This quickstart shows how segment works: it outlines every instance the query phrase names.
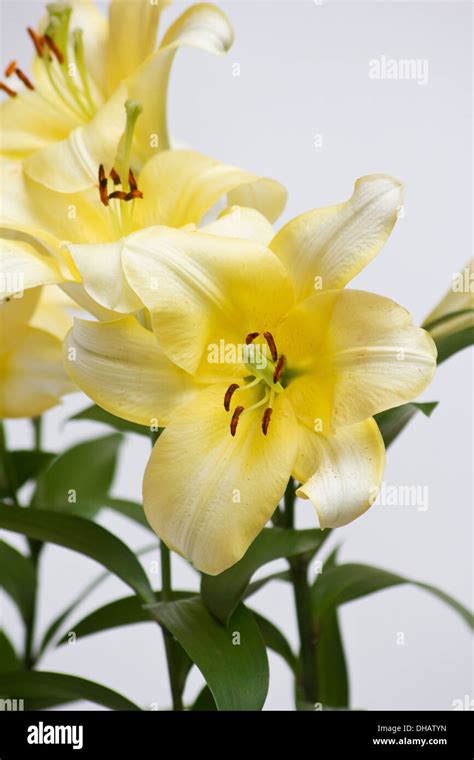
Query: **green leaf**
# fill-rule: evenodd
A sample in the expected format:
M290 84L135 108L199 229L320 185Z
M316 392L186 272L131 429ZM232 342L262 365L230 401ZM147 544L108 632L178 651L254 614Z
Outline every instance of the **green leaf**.
M296 675L298 672L298 660L291 648L287 640L280 630L270 621L255 611L251 610L258 625L266 646L273 651L281 656Z
M457 601L444 592L429 584L408 579L394 573L378 568L356 563L347 563L331 568L320 575L312 588L312 594L313 608L317 618L343 604L381 590L402 584L411 584L428 591L447 604L460 615L469 626L473 628L473 618L470 612Z
M266 585L266 584L275 580L291 582L291 574L289 570L285 570L280 572L274 573L259 579L250 583L247 587L244 595L244 599L246 599L257 592Z
M154 599L152 590L145 572L133 552L118 538L104 528L85 518L43 510L2 505L0 507L0 528L20 533L36 540L54 543L83 554L98 562L125 582L146 602L150 602Z
M204 711L204 712L217 710L215 702L211 692L208 686L204 686L193 704L189 709L192 711Z
M70 421L78 421L85 420L97 422L105 424L120 432L126 433L129 432L140 434L150 438L150 427L136 424L115 416L96 405L92 405L70 418Z
M470 326L450 335L445 335L434 338L438 351L438 357L437 359L438 365L454 354L467 347L474 344L474 326Z
M452 321L458 321L460 316L464 316L468 314L472 314L474 319L474 308L467 308L459 310L446 313L437 318L432 320L428 322L423 323L422 327L429 332L443 324L446 326L446 324Z
M134 521L143 527L153 532L150 525L145 516L143 506L137 502L121 499L108 497L105 502L104 506Z
M37 477L40 472L45 469L56 456L54 453L34 450L18 450L9 452L12 467L14 468L16 477L15 479L17 489L21 488L26 482ZM0 497L10 496L8 486L0 472Z
M97 576L91 583L87 585L59 616L54 619L46 631L39 647L36 657L37 660L44 652L51 641L67 619L80 604L104 581L110 577L110 573L106 571ZM135 553L140 556L151 551L156 551L156 543L141 548Z
M318 621L318 634L316 653L317 680L318 686L318 699L325 707L329 706L333 708L347 708L349 704L349 684L346 659L341 635L337 610L331 610L323 614Z
M374 415L376 421L382 434L386 449L405 427L414 415L420 410L426 417L430 417L433 411L437 406L439 402L431 402L419 403L411 402L385 411Z
M263 706L267 694L269 677L266 650L259 628L251 612L242 603L235 611L227 627L218 622L210 613L199 598L193 598L180 601L158 603L151 608L157 620L170 631L202 673L212 693L218 709L235 711L244 710L260 710ZM237 644L237 633L241 639Z
M1 583L7 594L11 597L18 607L22 617L25 622L29 621L34 602L36 586L36 573L33 565L29 559L18 551L12 546L0 540L0 573ZM8 510L18 508L12 507L1 507Z
M31 710L41 706L43 709L65 703L80 700L86 700L114 710L140 710L138 706L123 696L103 685L74 676L58 673L35 671L21 671L0 674L0 698L20 698L25 700L25 709Z
M57 457L46 471L40 476L32 502L33 506L53 511L68 512L85 517L93 517L105 503L114 477L118 452L123 439L120 434L114 434L78 444ZM75 491L75 501L70 504L68 498L71 490Z
M78 622L71 624L69 630L58 643L59 646L68 642L68 638L70 631L75 634L76 639L82 638L92 634L106 631L118 627L146 622L157 623L148 605L144 605L137 596L133 595L115 600L95 610ZM171 592L173 601L196 596L195 592L180 590ZM154 592L156 602L162 602L162 591Z
M0 629L0 673L15 671L21 669L21 663L15 650L11 642L4 632Z
M209 610L222 621L226 622L244 596L248 583L256 570L267 563L280 558L291 557L318 550L326 538L323 532L317 529L307 530L286 530L278 528L265 528L257 537L242 559L226 571L217 576L202 575L201 595Z

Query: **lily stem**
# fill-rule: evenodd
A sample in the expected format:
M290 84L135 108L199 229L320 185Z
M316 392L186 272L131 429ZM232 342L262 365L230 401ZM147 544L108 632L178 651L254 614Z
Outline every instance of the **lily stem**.
M24 665L27 670L33 669L37 658L33 652L36 621L38 586L38 578L37 578L30 609L26 623L24 657ZM38 575L40 555L43 547L43 542L33 539L29 539L30 560L35 570L36 575ZM42 417L38 416L31 419L34 435L34 441L33 448L35 452L41 452L42 446Z
M17 489L17 484L16 475L12 460L7 445L3 421L0 419L0 466L8 495L14 504L18 506Z
M300 643L301 681L300 686L306 701L313 702L317 701L317 690L316 649L315 638L313 634L312 617L311 592L308 580L308 559L303 555L299 557L289 558L290 571L293 588ZM291 478L287 487L284 498L285 509L284 513L286 529L292 529L294 525L294 509L295 493L294 482Z
M174 711L183 711L182 690L179 674L179 645L171 633L162 625L162 630L167 662L172 702ZM171 554L170 551L163 541L160 541L160 551L161 573L162 584L161 599L164 602L171 602L173 597L172 588ZM159 434L152 432L151 434L152 446L156 443Z

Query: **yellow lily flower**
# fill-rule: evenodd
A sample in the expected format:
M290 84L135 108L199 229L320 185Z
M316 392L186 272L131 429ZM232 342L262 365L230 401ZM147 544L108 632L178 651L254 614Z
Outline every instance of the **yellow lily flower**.
M100 318L112 317L111 310L127 313L143 308L141 301L128 284L122 269L122 246L127 234L154 225L197 227L210 209L225 196L230 203L254 207L272 221L279 216L286 202L286 191L277 181L260 177L189 150L170 150L161 152L148 161L136 178L131 174L134 191L125 182L123 187L116 171L109 177L102 176L100 189L90 188L74 194L59 193L38 184L25 173L20 162L4 159L0 164L4 192L0 214L0 271L10 277L14 293L16 279L21 276L25 288L41 283L59 283L83 307ZM267 243L273 235L272 226L260 215L247 210L239 214L241 221L246 215L258 220L260 240ZM214 234L218 234L225 222L220 221ZM254 235L255 220L248 234ZM136 192L136 198L123 199Z
M218 8L206 3L191 6L168 29L158 48L154 49L160 15L168 0L152 3L148 0L111 0L108 22L90 0L69 0L48 5L48 15L38 32L28 27L35 52L30 78L12 61L5 70L6 80L0 87L9 96L2 106L2 129L0 137L0 155L24 161L25 170L32 179L56 191L75 193L96 183L98 165L103 163L108 174L116 159L117 146L125 128L124 102L128 99L141 100L144 111L136 132L133 149L134 166L137 167L159 151L170 147L166 117L166 96L172 60L180 46L191 46L216 54L224 54L233 42L233 33L227 18Z
M120 417L145 425L156 422L165 429L155 445L145 472L143 488L145 515L163 541L205 573L218 574L239 560L272 515L292 474L301 484L297 494L314 502L321 528L343 526L367 510L382 479L385 453L382 437L371 415L414 398L428 385L436 366L436 350L430 335L413 325L407 311L386 297L342 288L381 249L395 222L401 202L401 185L393 178L378 175L359 179L351 200L334 207L312 211L290 222L272 240L269 247L245 238L254 221L257 239L261 231L256 219L245 218L245 234L240 237L232 214L214 224L228 225L229 237L217 236L214 229L202 232L157 227L133 233L122 242L122 263L129 284L149 310L155 335L131 316L104 323L77 321L65 341L66 366L73 380L100 406Z
M0 418L13 418L38 416L58 403L64 394L75 390L64 369L62 361L62 340L73 322L64 309L68 304L64 298L58 298L58 290L54 285L29 289L0 301Z

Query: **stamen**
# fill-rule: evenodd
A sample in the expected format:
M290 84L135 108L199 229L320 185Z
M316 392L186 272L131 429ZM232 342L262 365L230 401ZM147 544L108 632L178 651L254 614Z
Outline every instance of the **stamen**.
M232 397L234 393L239 387L239 385L235 383L234 383L230 385L225 394L224 401L224 407L226 411L230 411L230 405Z
M230 425L230 431L232 436L235 436L236 431L240 415L241 415L244 410L244 406L238 406L234 410Z
M90 89L85 59L82 29L75 29L72 34L74 55L77 68L79 72L84 94L90 108L93 112L95 108Z
M248 345L252 343L259 335L259 333L257 332L252 332L254 333L250 333L246 336L245 341L246 345Z
M285 355L281 354L279 358L273 374L273 383L276 384L279 380L281 376L284 366L286 359Z
M271 353L272 359L275 363L277 360L278 354L275 342L273 337L271 333L269 332L264 332L263 335L267 343Z
M36 32L31 28L27 26L27 32L31 39L36 50L37 55L41 57L43 56L44 46L44 42L45 42L44 38L36 34Z
M2 82L0 82L0 90L4 91L5 93L11 97L16 97L17 93Z
M50 49L54 54L60 64L64 64L64 56L63 54L49 34L44 34L44 38L47 44Z
M4 74L6 78L9 78L14 72L16 68L16 61L12 60L8 65L5 70Z
M270 422L273 409L269 406L265 411L262 420L262 431L264 435L267 435L267 433Z
M99 189L100 199L104 206L109 206L109 201L107 193L107 179L104 168L103 163L99 167L98 173Z
M128 196L129 194L123 191L122 191L116 190L118 191L114 191L108 195L108 200L117 199L125 201L130 200Z
M33 85L26 75L18 68L15 68L15 73L18 77L29 90L33 90L35 89Z
M117 171L112 167L112 168L109 175L113 181L115 187L116 186L122 183L119 175Z

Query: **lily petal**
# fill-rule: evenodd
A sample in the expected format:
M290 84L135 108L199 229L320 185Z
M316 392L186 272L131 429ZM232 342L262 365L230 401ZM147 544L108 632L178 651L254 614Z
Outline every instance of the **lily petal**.
M296 492L298 496L312 501L316 509L321 529L340 527L349 523L361 515L373 504L382 481L385 461L385 448L379 428L373 419L368 419L353 425L337 429L335 434L328 436L320 435L301 428L301 444L294 470L294 476L303 483Z
M298 301L314 295L316 289L331 289L342 288L376 256L388 238L397 218L403 199L403 188L399 181L387 175L371 175L357 179L352 197L345 203L308 212L290 221L276 236L270 246L283 263L293 280Z
M41 288L41 293L37 307L30 322L30 326L44 331L58 338L62 341L72 326L73 320L71 313L77 309L77 305L58 287L53 285L47 285Z
M194 397L195 387L191 378L168 360L160 349L153 334L140 325L134 317L126 317L110 322L95 322L77 319L64 344L65 365L73 381L95 402L110 413L133 422L150 426L155 419L161 427L166 425L180 405Z
M206 213L225 195L234 196L236 190L242 187L248 190L246 202L232 201L240 205L255 208L272 221L282 212L286 199L286 192L281 184L273 180L260 178L233 166L227 165L190 150L173 150L163 152L153 157L144 167L140 175L140 187L145 198L135 208L135 216L137 227L147 227L155 224L179 227L191 223L199 224ZM254 194L250 191L252 187L256 188Z
M41 285L60 282L63 278L61 271L55 259L51 256L43 255L39 253L27 242L15 240L0 239L0 298L9 297L16 293Z
M195 47L214 54L225 54L233 42L233 31L225 14L216 6L206 3L198 3L186 10L168 29L158 50L150 56L128 80L129 90L129 97L139 100L143 105L143 112L137 123L136 131L137 139L137 150L143 163L158 150L164 150L170 147L166 115L166 106L168 83L172 63L177 50L182 46Z
M40 297L41 287L27 289L24 293L0 301L0 356L12 350L20 341L37 306Z
M86 293L102 307L121 313L132 313L143 308L143 304L129 285L124 274L122 264L122 254L123 240L109 243L82 245L69 244L68 249L81 276Z
M288 359L288 368L293 371L287 390L300 420L317 432L327 433L332 429L362 421L376 413L412 400L427 387L433 376L436 365L436 348L432 339L426 331L413 325L410 313L388 298L365 292L352 290L324 291L298 304L286 317L275 332L277 344Z
M108 89L111 93L121 80L125 79L152 53L155 46L157 32L161 14L165 7L170 4L171 0L163 0L153 3L148 0L112 0L109 7L109 35L106 52Z
M23 90L15 97L9 98L0 105L0 116L2 127L0 131L0 154L4 157L22 159L52 143L65 140L73 129L78 126L78 119L63 108L55 107L55 103L45 99L39 91Z
M74 389L65 372L61 359L61 340L41 330L29 326L21 333L21 339L10 352L0 355L0 418L35 417L57 404L63 394L73 391Z
M182 555L203 572L214 575L222 572L239 560L270 518L284 492L297 452L297 427L291 407L282 396L276 401L267 436L261 432L261 409L241 415L236 436L232 437L229 430L229 414L222 408L223 389L220 385L199 393L194 402L183 407L157 441L146 469L143 488L145 514L153 529L168 546Z
M204 377L215 378L217 364L208 364L208 347L222 340L234 344L242 344L249 332L271 330L292 304L293 296L291 286L279 261L269 250L253 242L155 226L129 236L123 242L122 261L128 282L151 313L152 325L167 356L185 370L193 374L200 368Z
M53 190L64 193L74 193L96 185L99 164L103 164L108 172L111 168L115 159L120 138L124 130L126 118L124 105L127 99L127 88L123 82L110 98L89 122L74 129L65 140L52 143L27 158L24 164L25 170L33 180Z
M219 216L217 220L200 228L201 233L212 234L222 237L230 237L258 242L267 247L274 235L273 227L265 216L253 208L245 208L238 206L233 206L224 210Z

